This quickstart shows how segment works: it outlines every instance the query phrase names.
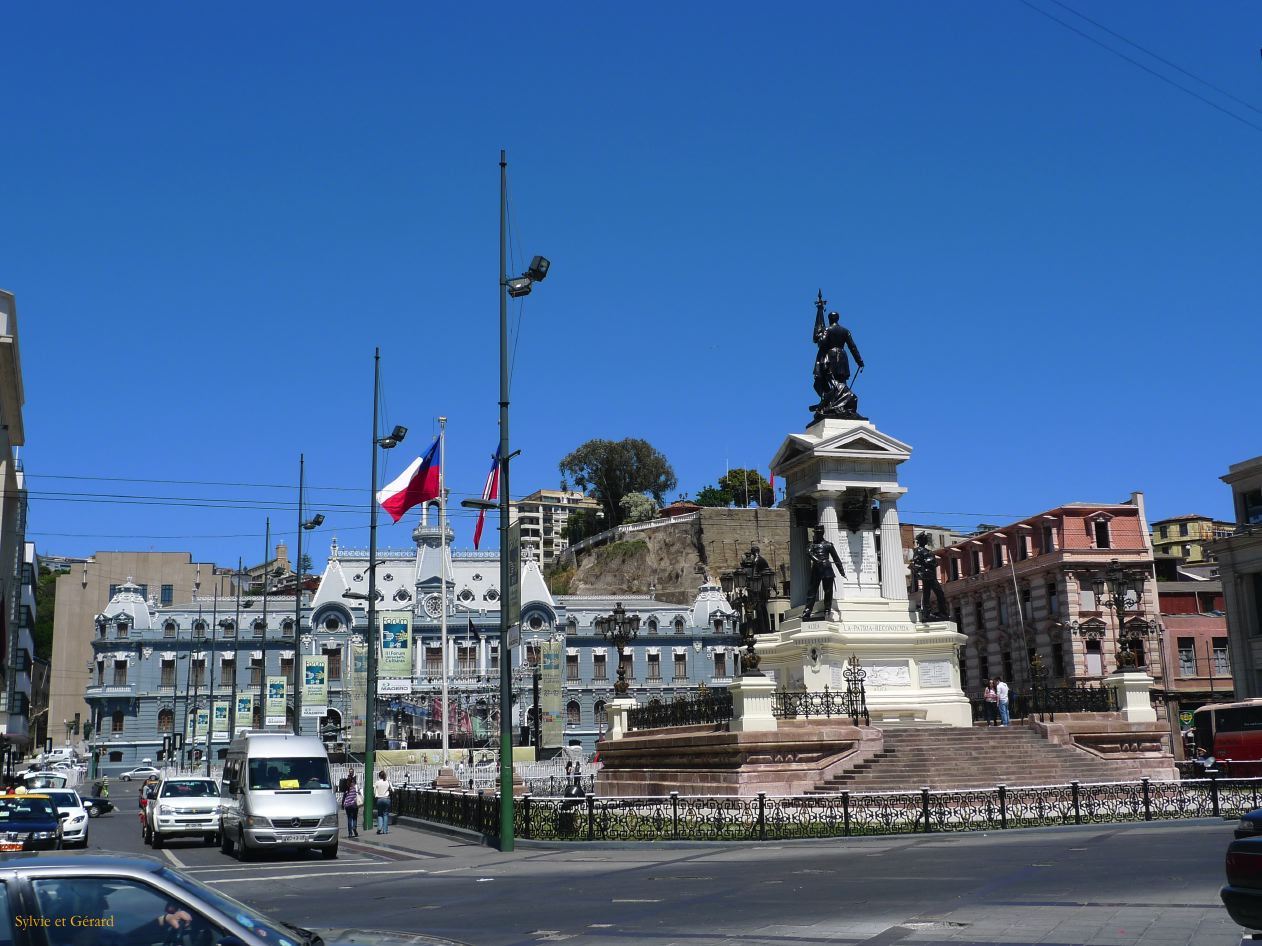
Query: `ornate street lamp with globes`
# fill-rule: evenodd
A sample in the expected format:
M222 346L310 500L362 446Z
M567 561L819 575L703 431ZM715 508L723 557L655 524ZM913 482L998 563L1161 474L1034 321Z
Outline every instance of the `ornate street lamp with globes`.
M611 614L594 620L594 624L598 632L617 649L618 657L618 667L614 690L619 698L625 697L629 690L629 686L627 682L623 657L626 646L637 638L640 620L639 615L627 613L622 604L618 603Z
M739 633L742 648L741 659L741 675L762 676L759 670L760 658L755 649L756 635L770 631L767 603L774 589L774 574L755 546L751 546L736 569L721 576L720 581L726 596L740 611Z

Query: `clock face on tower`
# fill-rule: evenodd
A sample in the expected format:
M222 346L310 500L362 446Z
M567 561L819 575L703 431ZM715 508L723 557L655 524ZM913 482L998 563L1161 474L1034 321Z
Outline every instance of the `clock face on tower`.
M423 606L426 613L430 618L436 618L440 616L441 610L441 599L439 594L427 594L423 600Z

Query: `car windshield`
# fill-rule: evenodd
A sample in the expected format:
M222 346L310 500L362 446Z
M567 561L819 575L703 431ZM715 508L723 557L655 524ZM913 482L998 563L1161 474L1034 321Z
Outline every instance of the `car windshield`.
M76 792L72 791L49 791L44 793L51 801L53 805L58 811L66 809L77 808L83 807Z
M302 938L295 935L294 931L274 921L270 920L241 903L176 871L164 868L160 874L168 881L222 912L266 942L276 943L280 946L301 946Z
M328 759L319 757L292 757L288 758L250 758L249 763L249 789L256 790L331 789Z
M160 798L187 798L216 797L219 793L217 785L213 781L201 779L183 779L179 780L169 780L163 783L160 792Z
M67 781L66 776L40 774L42 775L28 775L23 778L23 782L27 788L31 789L48 788L61 788L65 786Z
M55 814L51 801L43 796L0 796L0 826L17 823L55 820Z

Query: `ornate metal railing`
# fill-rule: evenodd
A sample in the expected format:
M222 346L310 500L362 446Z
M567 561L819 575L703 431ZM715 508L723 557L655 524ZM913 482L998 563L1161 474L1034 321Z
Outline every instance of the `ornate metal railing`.
M1041 721L1055 721L1055 713L1090 712L1115 712L1118 708L1115 691L1107 687L1081 685L1060 687L1036 686L1023 692L1011 691L1009 701L1009 715L1011 719L1027 719L1036 717ZM972 708L972 717L975 722L987 720L987 705L982 697L972 697L970 701Z
M542 798L528 794L514 802L515 835L524 839L566 841L770 840L941 832L989 831L1015 828L1238 816L1262 806L1262 779L1211 779L1090 783L948 791L922 790L896 793L849 793L803 796L678 796L631 798L598 798L590 793L582 797ZM498 829L498 796L493 793L400 790L398 807L400 814L496 836Z
M653 703L635 708L628 713L628 725L631 730L638 730L719 723L731 720L733 715L733 705L731 693L728 689L711 688L692 696L682 696L674 700Z
M778 690L773 696L773 714L777 719L850 717L852 724L857 725L862 721L864 725L870 725L870 717L866 705L865 692L861 681L858 686L849 688L844 691L832 691L827 687L821 692L790 691L786 689Z

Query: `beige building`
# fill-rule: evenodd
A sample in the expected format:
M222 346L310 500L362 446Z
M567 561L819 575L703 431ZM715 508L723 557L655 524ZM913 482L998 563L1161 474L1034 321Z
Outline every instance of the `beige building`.
M217 586L221 595L234 593L230 573L209 563L193 563L191 554L183 552L100 552L57 578L53 644L49 688L48 732L59 745L67 737L75 745L86 737L82 724L91 719L83 691L92 683L93 654L92 641L95 635L95 617L103 611L118 587L131 580L140 587L141 595L160 607L213 596Z
M1226 609L1231 666L1236 700L1262 697L1262 456L1232 465L1221 479L1231 487L1237 524L1235 534L1211 544L1209 550L1218 561Z
M571 513L581 510L595 511L600 508L597 501L578 492L555 490L539 490L510 504L510 522L521 522L521 545L533 549L541 566L546 567L551 564L558 554L569 546L566 527Z
M1185 564L1199 564L1214 560L1207 550L1208 543L1231 536L1235 529L1234 523L1218 521L1208 517L1195 514L1188 514L1152 522L1152 540L1155 556L1171 556L1179 559Z

